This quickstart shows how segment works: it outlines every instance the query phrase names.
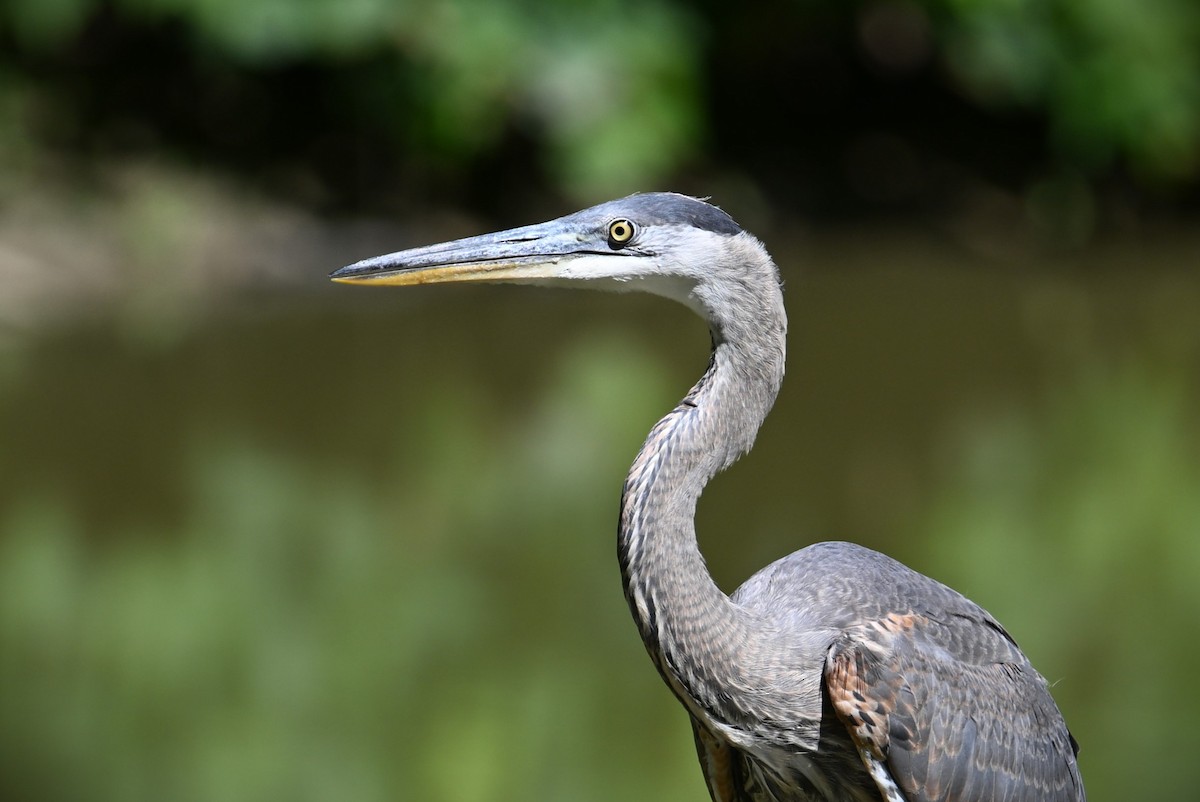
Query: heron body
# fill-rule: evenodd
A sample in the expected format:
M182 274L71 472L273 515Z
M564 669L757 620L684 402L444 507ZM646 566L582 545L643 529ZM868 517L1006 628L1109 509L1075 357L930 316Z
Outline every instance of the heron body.
M546 223L366 259L332 274L335 281L387 285L472 281L582 286L659 294L684 303L708 320L714 345L709 369L681 402L652 428L624 483L618 531L618 550L626 596L645 645L661 676L690 714L700 762L713 802L1083 802L1085 795L1076 762L1076 746L1044 681L999 622L966 597L882 554L848 543L815 543L767 566L727 597L712 580L696 542L695 507L706 482L750 449L784 376L786 319L777 268L761 243L714 206L686 196L653 192L610 202Z

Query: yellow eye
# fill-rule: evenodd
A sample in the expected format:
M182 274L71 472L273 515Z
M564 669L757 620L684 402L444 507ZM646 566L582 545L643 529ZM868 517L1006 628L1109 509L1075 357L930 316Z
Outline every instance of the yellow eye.
M620 246L628 243L633 237L636 230L634 225L629 219L616 219L609 224L608 229L608 236L610 245L614 246Z

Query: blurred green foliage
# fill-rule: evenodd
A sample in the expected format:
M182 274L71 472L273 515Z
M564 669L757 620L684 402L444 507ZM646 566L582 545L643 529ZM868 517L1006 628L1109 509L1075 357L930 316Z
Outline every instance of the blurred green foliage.
M988 106L1014 105L1044 113L1050 119L1055 155L1065 166L1091 171L1109 169L1118 159L1128 161L1136 175L1148 180L1166 182L1193 179L1200 168L1200 6L1189 0L1149 0L1133 3L1122 0L943 0L945 51L952 71L973 96Z
M853 135L871 136L902 124L902 112L853 122L854 104L814 108L828 79L835 102L840 90L943 96L964 93L985 114L1014 112L1046 123L1043 147L1031 154L996 146L972 158L1016 161L1022 170L1045 173L1051 193L1063 180L1128 176L1145 190L1195 186L1200 168L1200 10L1191 0L866 0L835 4L796 0L792 4L752 3L736 9L668 0L571 3L554 0L436 0L432 2L369 0L252 0L13 0L0 7L0 38L14 48L0 63L11 81L43 80L56 59L69 73L127 58L124 43L159 37L184 69L199 72L199 116L242 102L220 126L252 128L257 116L287 117L289 124L268 128L254 149L286 148L283 140L306 136L328 140L379 133L366 158L403 151L408 165L442 165L442 177L505 154L513 136L533 143L538 164L556 189L587 201L649 186L715 159L728 163L751 156L754 141L790 136L799 152L821 141L813 125L844 133L851 175L893 176L854 145ZM86 90L89 106L113 104L120 118L128 83L143 84L145 67L133 66ZM238 87L301 66L314 92L283 96L268 81L234 102ZM967 124L961 113L950 113L940 129L936 118L906 135L918 149L922 142L955 144L953 127ZM179 100L166 85L142 100L169 130ZM782 60L760 48L811 49L811 60ZM113 42L96 47L97 30L107 31ZM187 139L186 132L163 130L166 140ZM735 86L720 84L725 73L742 76ZM225 132L235 144L250 134ZM334 86L321 90L319 80L335 78ZM851 73L846 58L860 62Z
M676 167L693 152L700 136L698 90L699 26L685 4L615 0L582 4L548 0L493 2L486 0L389 1L385 0L252 0L116 0L112 11L142 26L175 21L186 26L192 46L206 57L252 71L298 63L337 64L379 52L392 60L386 81L362 79L367 96L360 113L386 123L398 139L393 145L412 147L454 164L495 146L508 125L529 129L547 144L547 164L566 189L581 195L605 195ZM22 46L45 52L66 47L86 26L100 5L92 0L7 2L0 14ZM334 121L313 119L313 124L328 126Z

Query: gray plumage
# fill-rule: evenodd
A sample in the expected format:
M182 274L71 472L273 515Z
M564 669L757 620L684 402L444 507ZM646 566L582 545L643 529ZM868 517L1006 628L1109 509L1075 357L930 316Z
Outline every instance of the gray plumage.
M586 286L651 292L683 302L707 319L714 339L710 367L680 404L655 425L631 467L622 495L618 533L619 556L627 600L647 649L661 675L691 716L701 766L714 802L1050 802L1083 802L1085 795L1075 759L1076 747L1044 681L1000 624L967 598L879 553L848 543L818 543L767 566L728 597L712 581L696 543L695 506L705 484L749 449L778 392L784 371L786 319L777 269L762 245L715 206L684 196L657 192L609 202L551 222L377 257L336 271L333 279L353 283L404 285L452 280Z

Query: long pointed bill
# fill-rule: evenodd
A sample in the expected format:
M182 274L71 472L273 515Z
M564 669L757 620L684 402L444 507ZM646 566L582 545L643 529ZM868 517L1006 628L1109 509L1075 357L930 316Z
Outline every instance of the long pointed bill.
M598 253L594 237L562 220L549 222L412 249L367 259L342 268L331 274L330 279L343 283L398 286L451 282L536 282L560 275L560 263L575 257Z

